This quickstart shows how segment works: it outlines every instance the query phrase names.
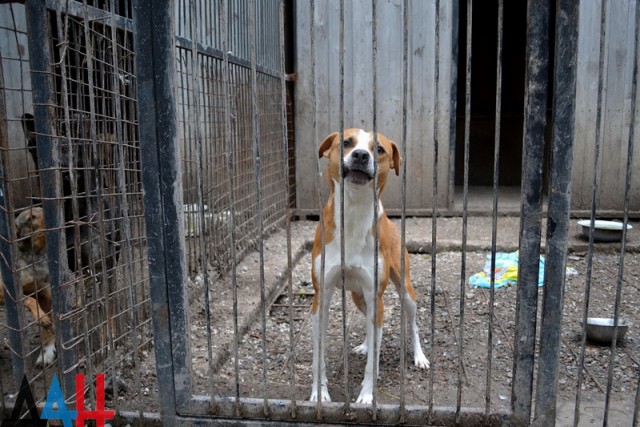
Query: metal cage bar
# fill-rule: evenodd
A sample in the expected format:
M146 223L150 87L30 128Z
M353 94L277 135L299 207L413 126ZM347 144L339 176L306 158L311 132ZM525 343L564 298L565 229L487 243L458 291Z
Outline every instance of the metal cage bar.
M186 275L184 253L183 226L177 202L181 200L180 186L175 186L181 181L176 141L177 137L174 82L175 74L175 52L173 40L173 1L139 1L134 3L133 13L136 33L140 36L135 38L135 50L139 52L153 52L153 61L145 60L140 56L136 56L138 102L146 107L139 110L139 118L141 141L146 225L148 233L149 278L153 305L152 312L158 385L161 390L160 399L161 413L169 423L189 400L190 392L189 346L187 342L186 305L183 284Z
M562 1L557 3L556 12L555 60L553 90L553 125L551 167L551 177L547 217L546 256L541 327L543 332L540 337L536 401L534 422L551 425L555 423L563 304L564 300L565 274L569 234L570 190L573 155L575 104L575 91L577 60L577 34L578 10L577 3L572 1Z
M514 339L514 355L512 397L512 406L516 421L527 424L531 416L531 405L533 393L533 381L534 359L536 337L539 260L541 235L542 187L542 167L544 156L547 97L549 18L550 3L546 0L528 2L527 15L527 62L525 100L525 128L523 146L523 164L519 258L517 299L516 312L516 335Z

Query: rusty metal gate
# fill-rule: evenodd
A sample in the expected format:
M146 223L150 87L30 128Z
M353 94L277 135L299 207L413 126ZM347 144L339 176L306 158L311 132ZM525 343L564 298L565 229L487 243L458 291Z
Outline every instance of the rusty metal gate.
M138 133L131 6L130 2L97 2L93 4L74 2L36 1L25 4L3 4L2 74L2 124L0 183L3 300L2 331L7 353L2 352L2 408L13 406L24 377L28 382L38 405L42 405L55 374L68 400L75 401L76 374L84 374L89 378L105 374L107 398L118 411L137 411L139 400L154 385L144 361L152 349L150 302ZM96 407L96 382L86 380L87 402ZM28 307L32 315L25 315L23 307ZM134 392L130 398L124 399L125 392Z
M22 212L7 196L20 180L8 179L9 145L4 141L0 228L13 384L0 374L0 391L16 389L24 372L47 379L54 370L71 390L71 374L107 371L116 394L108 399L122 424L133 420L166 425L320 423L376 425L581 425L586 400L603 405L594 417L606 424L638 424L639 391L636 333L623 340L625 318L640 322L632 303L639 288L635 268L640 267L629 208L634 160L637 65L633 68L626 119L624 200L620 200L620 243L597 243L598 171L594 175L591 211L577 247L570 202L576 103L579 3L569 0L530 0L526 8L524 88L521 190L518 194L519 216L505 216L500 204L503 83L505 0L490 3L496 14L494 130L493 167L490 207L484 216L471 215L469 185L472 129L474 11L487 5L471 1L186 0L86 2L27 1L27 15L41 202L44 209L58 358L55 370L25 368L24 319L20 306L30 295L16 290L21 277L12 260L20 253L15 214ZM345 247L310 255L316 227L331 224L344 242L344 217L326 218L322 210L295 209L296 191L324 205L328 165L317 150L329 129L342 137L353 122L370 124L375 144L387 131L380 112L396 108L399 132L394 137L402 160L392 195L403 255L409 257L417 301L417 323L430 368L423 371L408 356L404 281L383 300L387 310L384 339L374 345L375 385L371 404L355 403L366 361L349 350L366 333L362 316L346 295ZM328 338L314 343L309 313L316 290L311 285L311 263L323 266L328 256L341 265L341 288L330 302L320 298L320 324L327 320ZM601 169L607 53L610 1L602 0L594 170ZM443 184L442 152L456 151L456 139L462 141L461 216L449 218L450 182ZM428 171L420 171L420 182L430 181L429 192L412 199L430 201L408 209L429 218L409 218L406 203L412 177L406 165L416 143L432 163ZM326 348L330 402L310 402L313 380L313 345ZM613 318L614 339L604 347L586 341L587 318L598 315ZM372 191L373 270L378 272L378 220L384 217L378 192ZM424 79L435 82L427 108L411 95L409 86ZM505 288L495 272L500 263L515 256L518 271ZM70 267L83 262L81 245L96 240L97 258L80 270ZM628 7L633 13L633 64L638 62L640 7ZM408 135L409 116L430 131L417 142ZM426 77L412 67L415 54L433 59ZM344 111L359 100L370 103L370 118ZM296 107L310 110L311 123L297 124L290 120ZM309 75L296 74L294 53L303 49ZM345 95L345 82L360 79L362 93ZM471 287L473 272L484 269L486 287ZM424 32L435 38L426 48L412 45ZM395 82L380 79L386 66L394 67ZM294 129L310 145L302 149L293 143ZM25 115L4 112L4 117L21 124ZM336 42L319 55L319 39ZM296 162L295 154L310 151L314 158ZM345 212L344 191L332 200ZM336 85L325 92L327 69ZM369 30L354 36L355 21ZM591 289L608 279L609 291ZM41 318L29 324L44 333ZM330 114L338 118L336 123L319 122ZM482 246L474 243L478 232L485 233ZM32 32L45 35L41 47ZM96 235L80 233L89 224ZM380 98L392 91L393 101Z

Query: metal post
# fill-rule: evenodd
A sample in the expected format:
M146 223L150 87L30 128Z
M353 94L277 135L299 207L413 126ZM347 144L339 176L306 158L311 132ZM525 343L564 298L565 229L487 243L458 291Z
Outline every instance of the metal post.
M497 55L496 74L496 97L494 139L493 192L491 245L491 272L495 271L496 265L497 239L497 228L499 181L500 149L502 102L502 68L503 48L504 4L503 0L498 1ZM495 275L491 274L490 281L489 311L488 316L489 320L487 342L487 364L485 394L485 414L488 416L491 410L491 398L493 362L493 340L494 318L495 292Z
M73 336L70 323L68 319L63 323L60 315L69 311L62 284L66 282L65 271L67 260L67 255L63 228L64 224L61 199L62 183L57 169L59 165L58 156L58 138L52 137L55 133L51 125L55 117L53 107L56 103L51 73L52 55L49 43L42 40L50 37L48 15L45 3L37 0L26 1L26 10L31 71L33 102L38 153L51 153L38 157L38 164L45 217L45 224L48 230L46 234L48 264L52 297L53 314L56 331L56 347L58 351L58 367L64 394L71 396L75 391L74 360L75 356L73 348L65 349L62 344L70 342Z
M569 225L571 178L573 152L577 49L578 7L574 0L559 0L556 6L556 24L553 114L552 150L549 201L547 220L547 250L546 255L542 317L539 360L536 393L536 404L534 422L543 425L554 425L556 417L556 400L557 396L562 314L564 295L564 285Z
M133 11L135 30L134 44L136 55L138 111L144 197L149 270L157 377L160 394L160 407L165 423L173 423L178 408L187 404L190 398L190 356L186 307L187 303L184 284L186 275L184 229L181 212L182 204L182 176L176 123L174 17L174 3L170 0L139 0L134 3Z
M467 18L465 88L464 145L463 202L462 222L460 280L460 292L459 307L460 319L458 331L459 338L458 345L458 367L456 401L456 422L460 422L462 402L463 374L466 375L464 361L464 337L465 294L466 278L466 258L468 223L469 174L470 152L471 89L472 65L472 45L473 5L472 0L467 0ZM433 242L435 246L436 240L434 234ZM435 259L435 251L431 257ZM434 174L437 175L437 170L434 170ZM436 220L434 215L432 221ZM434 199L434 206L436 202Z
M0 208L0 255L3 260L0 264L4 286L0 286L0 293L4 292L9 340L11 350L11 358L15 384L15 390L19 390L25 370L23 355L23 346L20 310L17 303L23 295L22 290L17 289L16 284L18 275L13 274L13 260L15 251L10 242L14 241L15 234L10 232L15 223L11 219L13 214L12 207L8 202L12 201L9 192L9 186L5 185L8 179L8 149L0 160ZM0 123L0 140L8 144L5 98L0 96L0 120L4 123ZM4 82L3 66L0 60L0 82Z
M526 55L527 61L525 99L522 174L522 186L518 281L516 315L516 334L514 338L514 358L512 392L512 407L516 423L528 424L531 414L538 289L538 277L541 234L542 189L546 120L549 40L549 0L529 0L527 10L527 42Z
M619 330L618 327L620 318L622 289L623 283L627 283L624 277L624 263L626 251L627 237L627 228L629 217L629 210L632 180L633 176L633 167L636 129L635 124L636 117L637 93L638 51L640 36L640 7L636 4L635 16L634 47L632 83L631 94L631 108L629 120L629 132L627 148L627 159L625 179L625 186L623 208L623 220L622 235L618 266L618 273L616 283L616 291L614 307L614 330L612 340L610 346L610 356L608 370L604 414L603 427L610 424L609 417L614 377L615 359L618 354L617 349L617 343ZM633 425L637 426L637 420L634 415ZM635 408L637 412L638 404L636 395Z

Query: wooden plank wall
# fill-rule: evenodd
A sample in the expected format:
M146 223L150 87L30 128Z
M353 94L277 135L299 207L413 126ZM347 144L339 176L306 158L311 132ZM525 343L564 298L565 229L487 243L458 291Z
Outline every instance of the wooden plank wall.
M631 88L634 54L634 39L636 2L632 0L608 1L606 16L605 48L602 102L602 110L604 114L601 131L601 157L597 206L599 212L607 210L621 212L623 208L631 108ZM578 52L578 65L574 159L572 175L573 185L572 210L587 210L591 208L594 168L597 114L598 87L601 28L601 0L580 1ZM640 211L640 153L636 150L633 163L633 176L630 210ZM640 141L640 116L636 114L634 146Z
M453 2L440 1L440 52L438 89L439 113L435 119L435 1L414 0L409 2L409 39L407 119L407 209L414 213L431 212L434 153L433 127L436 122L439 130L438 171L438 208L448 208L452 195L449 174L450 128L452 88L455 83L455 62L452 57L453 21ZM317 0L313 26L311 22L310 1L296 1L296 68L297 80L295 85L296 159L296 182L297 206L302 212L317 213L318 203L316 171L317 149L321 141L331 132L339 130L340 77L339 72L339 1ZM345 1L344 124L346 128L358 127L371 131L373 114L372 68L372 13L371 0ZM377 0L377 113L378 131L400 144L402 135L403 69L403 2L399 0ZM401 206L401 178L392 176L382 199L388 212L398 212ZM311 38L312 29L315 33L315 100L313 96ZM328 188L325 177L321 177L322 201L326 196ZM323 173L327 163L323 159L320 166ZM314 106L316 127L314 130Z
M34 174L35 166L26 148L27 144L21 122L21 116L25 113L33 113L33 108L31 104L31 84L25 12L24 4L0 4L0 66L0 94L3 98L5 118L0 116L0 120L5 120L7 140L0 144L8 157L7 164L11 167L4 172L11 188L14 208L20 208L30 205L33 197L40 197L38 181ZM25 179L28 175L33 177L28 181Z

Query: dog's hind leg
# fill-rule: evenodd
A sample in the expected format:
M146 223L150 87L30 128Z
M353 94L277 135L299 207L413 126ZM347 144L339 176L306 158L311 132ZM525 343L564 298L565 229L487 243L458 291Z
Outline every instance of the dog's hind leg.
M408 274L409 270L409 259L407 253L405 268L405 286L404 299L403 303L411 341L413 347L414 361L415 366L424 369L428 369L430 364L422 349L417 322L416 323L417 308L415 292ZM391 278L395 285L399 295L403 295L399 272L391 271Z

